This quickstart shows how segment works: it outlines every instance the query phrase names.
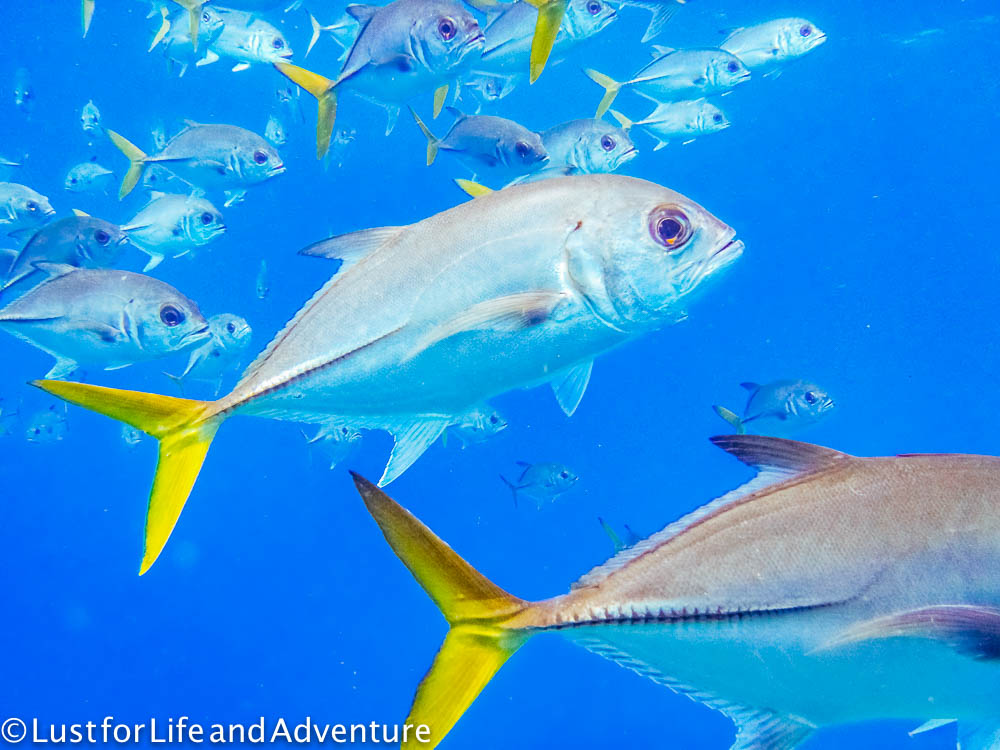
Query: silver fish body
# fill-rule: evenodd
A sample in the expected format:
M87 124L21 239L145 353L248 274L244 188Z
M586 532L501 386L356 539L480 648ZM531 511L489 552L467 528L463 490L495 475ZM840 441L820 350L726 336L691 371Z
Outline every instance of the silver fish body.
M109 193L115 182L115 176L112 171L95 162L87 161L76 165L69 170L64 181L64 186L67 191L78 193Z
M150 202L143 208L123 227L132 243L151 258L144 271L154 268L167 257L175 258L191 254L194 248L204 246L225 232L226 228L221 214L211 202L202 197L194 195L167 194L153 193Z
M497 410L488 404L484 403L457 418L448 428L448 434L454 435L460 442L462 448L487 441L493 438L508 427L508 422Z
M292 56L293 51L290 45L278 29L264 20L247 11L218 8L217 11L222 17L223 26L221 31L207 46L218 56L235 60L238 64L269 63L284 61Z
M287 143L287 135L284 126L281 121L276 115L271 114L267 122L264 135L267 140L277 147L281 147Z
M548 160L548 155L540 135L509 119L490 115L475 115L467 116L453 108L448 108L456 119L446 134L439 139L435 138L418 118L418 123L428 137L432 148L451 154L475 175L498 179L504 182L542 168Z
M751 382L740 384L748 393L748 399L742 417L734 421L731 412L716 407L716 411L741 432L779 437L790 437L826 418L835 407L834 399L819 385L803 380L778 380L763 385Z
M518 503L519 496L528 496L536 501L537 508L541 508L545 502L552 502L574 487L580 478L573 471L564 465L550 462L528 463L519 461L518 465L522 467L522 471L516 480L510 480L503 476L500 477L513 493L515 507Z
M68 425L65 410L54 405L46 409L42 410L36 413L30 418L28 426L25 430L25 437L28 442L36 444L50 444L62 441L68 435Z
M100 111L93 101L89 100L84 106L81 111L81 125L84 132L94 134L103 132L100 122L101 118Z
M704 99L690 101L668 102L659 104L652 112L640 120L632 122L617 112L612 112L618 119L629 127L635 126L641 128L657 141L654 150L659 150L675 139L687 143L700 136L718 132L729 127L730 123L726 116L718 107Z
M549 155L548 167L569 167L586 174L615 172L638 154L630 135L624 130L600 119L579 119L562 123L541 133L542 141Z
M729 51L713 48L692 48L667 51L639 70L626 85L639 95L659 103L700 98L709 95L723 93L750 79L750 72L744 63Z
M331 470L342 464L351 453L356 445L362 438L362 434L351 426L333 421L321 425L318 431L311 437L306 437L307 442L313 450L322 454Z
M9 182L0 182L0 231L10 234L34 230L46 223L55 212L47 198L27 186Z
M826 41L826 34L811 22L801 18L782 18L733 31L720 46L740 58L750 69L767 75L774 73L787 63L804 55L822 44Z

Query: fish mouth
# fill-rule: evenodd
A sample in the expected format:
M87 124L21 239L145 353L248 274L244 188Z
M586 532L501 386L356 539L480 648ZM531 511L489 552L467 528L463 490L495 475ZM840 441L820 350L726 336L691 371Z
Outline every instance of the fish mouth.
M633 146L619 155L619 156L614 162L613 169L616 170L636 157L639 152L637 148Z
M463 56L471 52L473 47L485 47L486 39L485 35L480 31L478 35L469 38L459 47Z
M283 163L279 163L279 164L273 167L268 171L267 176L272 177L279 175L285 172L286 168Z
M201 328L190 332L181 337L180 343L183 347L201 341L210 337L211 333L210 327L207 323Z
M719 249L706 260L702 277L713 274L726 268L736 261L742 254L745 248L744 242L736 239L731 239L728 243Z
M50 216L54 215L58 212L53 208L49 208L49 209L43 212L43 216L47 217Z

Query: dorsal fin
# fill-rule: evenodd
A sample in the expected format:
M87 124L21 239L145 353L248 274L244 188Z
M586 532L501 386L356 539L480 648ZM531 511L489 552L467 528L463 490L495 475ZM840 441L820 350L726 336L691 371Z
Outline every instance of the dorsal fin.
M724 507L792 477L831 467L852 456L843 453L811 444L782 439L752 435L728 435L710 438L711 442L735 456L759 472L753 479L691 512L654 534L624 550L586 574L571 586L574 590L600 582L636 558L658 547L684 531L697 522L720 511Z
M366 4L351 4L346 7L346 12L359 23L362 27L367 24L379 9L379 6Z
M746 390L752 393L760 389L761 385L755 382L748 381L746 382L741 382L740 386Z

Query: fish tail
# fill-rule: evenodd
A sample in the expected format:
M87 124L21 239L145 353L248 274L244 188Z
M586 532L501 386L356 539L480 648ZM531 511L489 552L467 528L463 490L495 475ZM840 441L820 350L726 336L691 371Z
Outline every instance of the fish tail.
M126 423L158 439L160 443L158 463L148 505L145 528L144 552L139 574L144 574L159 556L176 523L196 480L209 447L224 417L213 413L210 402L199 401L55 380L39 380L31 384L67 401Z
M162 19L161 25L154 37L147 51L151 52L165 37L169 32L171 28L171 23L169 19L169 9L165 6L161 6L160 11Z
M82 17L83 37L86 37L90 27L95 8L95 0L82 0Z
M529 60L529 83L534 83L541 74L550 55L568 5L568 0L526 0L538 10L538 15L532 41Z
M198 52L199 33L202 10L205 0L175 0L176 3L189 11L189 33L191 40L193 52Z
M409 107L409 110L416 123L428 141L426 162L429 167L434 161L438 152L439 144L439 139L432 133L412 107Z
M456 178L454 181L458 187L471 197L476 198L495 192L490 188L474 181L461 178Z
M335 122L337 107L337 101L335 89L336 82L300 67L287 63L274 63L275 68L291 81L307 91L317 99L318 105L317 136L317 158L322 159L328 151Z
M595 117L600 118L605 114L615 99L623 84L593 69L587 69L583 72L596 83L605 89L605 93L599 104Z
M745 428L743 424L743 420L736 414L730 410L720 405L714 405L712 407L716 414L735 428L738 434L745 434Z
M627 132L631 130L635 123L622 113L612 109L610 113L614 119L618 122L622 129Z
M121 135L107 128L106 132L114 144L130 161L130 166L124 177L119 193L119 199L123 198L133 190L141 177L147 155L140 149Z
M507 486L511 490L513 497L514 508L518 508L518 492L519 488L515 485L503 475L499 475L501 479Z
M436 747L501 667L530 638L530 632L511 624L511 618L533 608L532 604L511 595L484 577L416 518L368 481L354 473L354 481L367 507L392 549L442 612L450 627L430 669L417 689L407 722L414 726L426 725L430 730L429 743L410 737L401 744L401 750Z
M321 32L323 28L312 14L309 13L310 22L312 30L312 34L304 57L307 57L319 39Z

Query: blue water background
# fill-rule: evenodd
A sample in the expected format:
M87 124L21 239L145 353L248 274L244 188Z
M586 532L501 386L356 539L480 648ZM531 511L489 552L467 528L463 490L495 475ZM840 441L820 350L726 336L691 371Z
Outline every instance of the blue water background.
M750 477L750 472L706 441L726 429L709 405L743 406L742 381L806 376L826 386L838 402L837 412L805 438L862 455L926 451L997 453L997 80L997 4L983 0L901 3L843 0L745 3L699 0L685 7L658 42L678 46L717 45L720 29L787 15L807 16L830 35L827 43L775 79L754 80L720 101L734 126L720 134L652 153L652 141L636 133L641 155L624 171L679 189L737 229L748 250L730 274L690 306L690 320L600 358L583 404L572 420L563 416L547 388L509 394L496 402L512 424L495 442L463 450L435 445L390 491L495 582L526 599L554 596L611 552L596 516L647 534ZM445 631L444 621L382 540L342 468L331 472L307 450L297 425L242 418L222 428L195 490L159 563L138 578L146 495L156 455L151 440L127 451L115 422L72 408L67 439L53 445L30 445L18 434L0 440L1 715L70 723L112 715L129 723L187 715L201 722L253 722L260 716L344 722L400 720ZM172 78L160 54L146 54L151 33L144 3L100 0L89 37L80 39L78 5L61 1L4 6L5 49L0 57L0 155L28 159L15 178L45 193L61 213L75 207L123 223L143 204L139 191L125 200L76 196L61 190L65 171L92 154L78 120L81 106L92 97L109 126L148 148L150 127L161 118L174 133L185 119L236 124L262 132L283 79L266 66L233 75L225 61ZM324 171L313 154L314 102L304 97L305 123L286 121L288 174L252 190L246 204L223 211L230 231L192 263L167 260L155 274L197 300L206 313L235 312L249 319L259 350L335 268L325 261L296 256L297 249L332 232L413 222L464 200L449 178L467 175L447 157L426 169L423 138L404 113L393 136L386 138L381 110L345 96L339 122L359 130L342 168ZM452 748L652 746L726 748L734 732L729 720L553 636L534 638L498 675L445 741ZM630 7L595 42L492 110L538 129L592 113L601 91L578 71L584 64L623 78L649 57L639 42L649 14ZM516 460L564 462L582 476L577 489L541 511L515 507L498 474L516 472ZM5 335L0 340L0 395L29 415L52 402L24 383L47 372L51 358ZM809 748L953 748L953 729L908 739L909 724L889 722L822 731ZM183 369L184 356L89 378L94 383L174 394L162 371ZM348 464L376 479L392 442L377 432ZM30 118L14 109L9 83L20 65L30 70L38 102ZM304 12L268 13L302 57L310 32ZM334 46L324 38L306 65L334 74ZM253 290L260 258L270 265L270 298L259 302ZM652 107L626 92L615 105L635 118ZM121 176L125 159L103 141L97 156ZM337 15L332 2L315 10L325 23Z

